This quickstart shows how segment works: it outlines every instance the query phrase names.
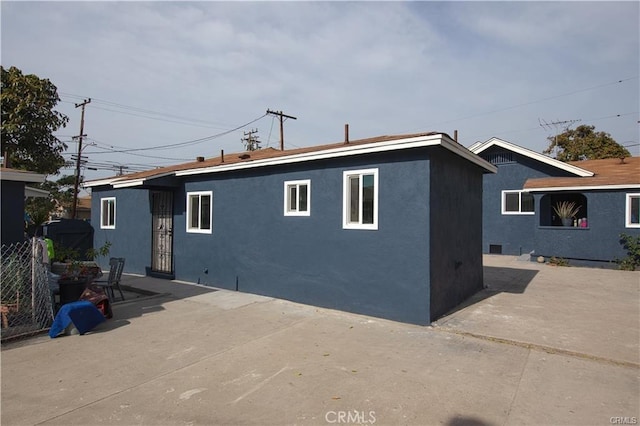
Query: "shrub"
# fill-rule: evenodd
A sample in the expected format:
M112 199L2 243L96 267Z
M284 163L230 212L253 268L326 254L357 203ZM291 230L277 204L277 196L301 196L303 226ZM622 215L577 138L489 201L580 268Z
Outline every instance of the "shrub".
M619 241L627 252L627 257L621 260L617 259L616 261L619 265L619 269L633 271L640 266L640 236L635 237L630 235L624 234L620 234L620 239Z

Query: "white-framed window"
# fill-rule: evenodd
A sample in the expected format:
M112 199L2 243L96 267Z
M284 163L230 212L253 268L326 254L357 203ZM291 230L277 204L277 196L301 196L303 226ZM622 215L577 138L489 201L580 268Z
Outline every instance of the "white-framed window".
M213 207L213 196L212 191L198 191L196 192L187 192L187 218L186 231L190 233L212 233Z
M534 199L533 195L527 192L518 190L502 190L502 196L501 211L503 215L517 215L521 214L526 215L531 215L535 214L534 203Z
M363 170L343 171L343 229L357 229L378 230L378 169L367 169Z
M284 216L310 216L311 186L310 180L297 180L293 181L284 181Z
M633 228L640 228L640 193L632 193L626 194L625 221L626 227Z
M116 221L116 197L108 197L106 198L101 198L100 205L100 229L115 229Z

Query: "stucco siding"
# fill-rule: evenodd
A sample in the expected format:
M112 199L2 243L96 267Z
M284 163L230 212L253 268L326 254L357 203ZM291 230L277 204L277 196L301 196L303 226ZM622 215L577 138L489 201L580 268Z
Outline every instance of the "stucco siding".
M529 253L534 250L535 219L533 215L502 214L502 190L521 190L526 180L532 178L555 176L568 176L568 173L556 168L517 154L513 153L513 162L497 164L498 170L496 174L484 174L483 183L484 202L482 215L484 228L482 249L483 253L490 253L490 246L501 246L502 254L511 255L519 255ZM481 154L484 158L496 152L505 150L492 148Z
M102 190L98 188L93 188L92 193L91 222L94 229L94 247L99 248L107 241L111 242L109 257L125 257L125 271L130 273L147 274L150 267L151 257L151 211L149 199L149 191L145 189L130 189ZM100 221L101 199L108 197L115 197L116 203L115 229L102 229ZM103 268L108 268L108 259L98 259Z
M430 286L431 296L431 320L435 320L476 292L483 288L482 249L482 169L458 158L447 152L439 152L432 157L431 178L430 182L431 192L431 226L431 248L430 252L431 272Z
M1 209L1 240L2 244L10 244L24 241L24 194L25 182L2 180L1 183L0 199Z
M175 247L176 278L231 289L283 298L306 303L403 321L425 324L429 321L429 166L426 150L422 150L423 157L418 160L413 152L377 154L351 159L334 160L270 169L259 169L249 172L212 175L207 180L191 179L185 183L185 191L213 191L214 206L212 235L186 233L185 212L185 193L176 198ZM358 230L342 229L343 171L376 168L379 174L379 230ZM284 181L311 179L311 212L309 217L283 216Z
M626 257L627 253L619 242L619 237L622 232L629 235L640 236L640 228L625 228L625 211L626 193L631 191L585 191L580 193L586 197L588 208L588 228L582 228L551 226L539 226L540 221L538 213L536 217L535 248L535 255L549 257L553 256L570 259L579 259L610 262ZM544 194L536 194L536 205L540 204L539 200Z

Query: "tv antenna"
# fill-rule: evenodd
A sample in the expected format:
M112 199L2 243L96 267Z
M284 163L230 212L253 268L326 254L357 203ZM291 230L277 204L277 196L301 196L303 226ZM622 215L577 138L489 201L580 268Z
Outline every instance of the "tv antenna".
M550 132L550 131L555 130L554 134L554 153L557 157L557 136L560 132L561 127L566 132L572 124L582 121L580 119L566 120L562 121L558 120L551 122L547 122L546 120L538 118L538 120L541 127Z

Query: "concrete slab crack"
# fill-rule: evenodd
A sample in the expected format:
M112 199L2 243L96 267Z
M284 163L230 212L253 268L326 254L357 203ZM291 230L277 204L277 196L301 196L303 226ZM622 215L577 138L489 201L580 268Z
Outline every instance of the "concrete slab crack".
M520 347L551 354L561 355L613 365L631 368L640 369L640 364L635 362L619 360L584 353L532 343L524 342L508 339L484 335L458 330L446 327L433 327L433 330L441 332L449 333L472 338Z

